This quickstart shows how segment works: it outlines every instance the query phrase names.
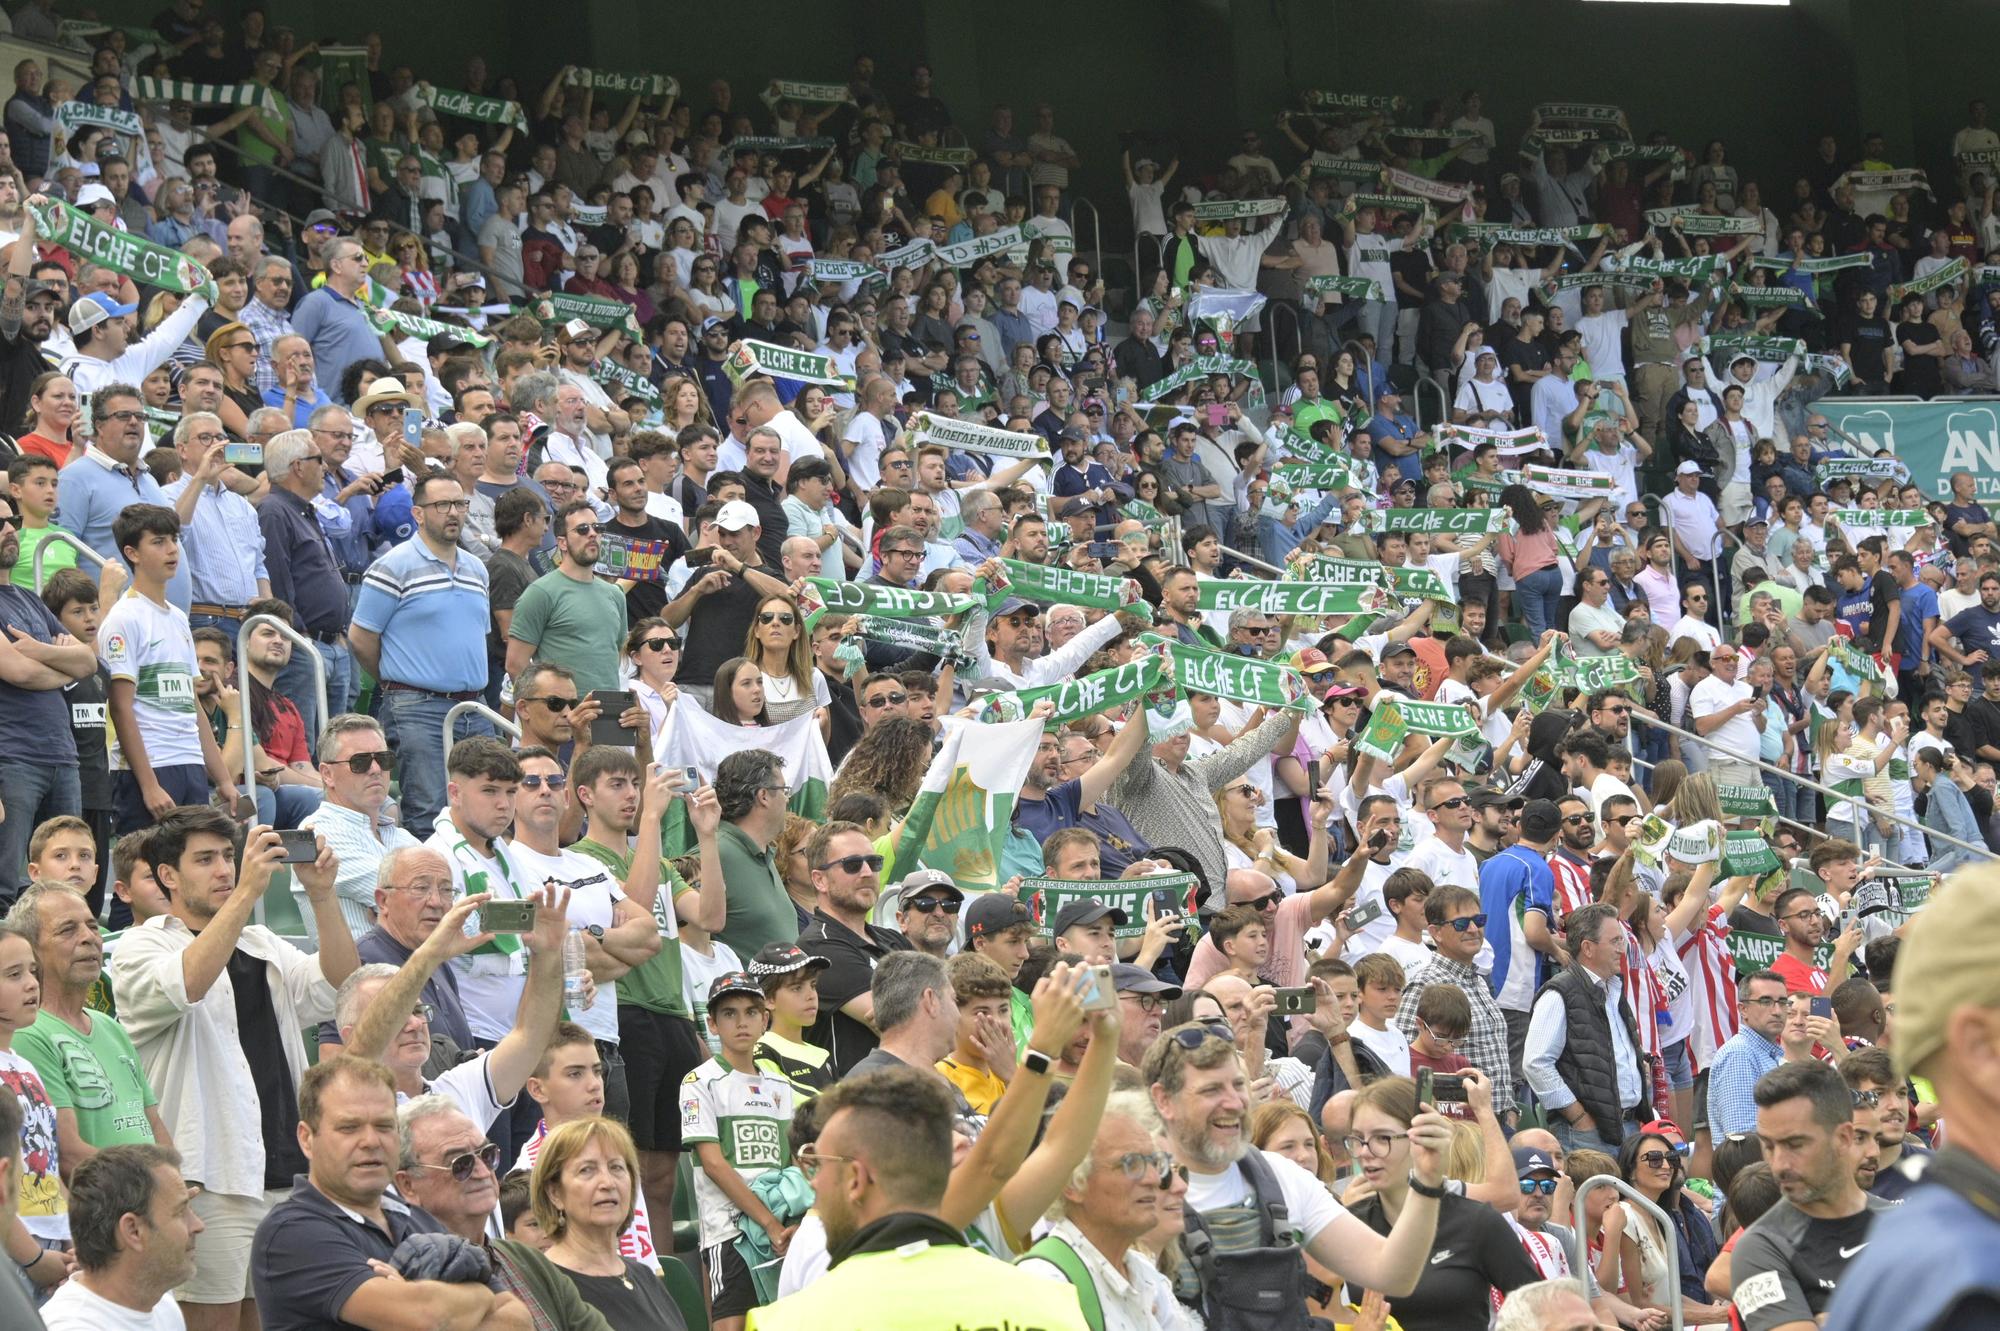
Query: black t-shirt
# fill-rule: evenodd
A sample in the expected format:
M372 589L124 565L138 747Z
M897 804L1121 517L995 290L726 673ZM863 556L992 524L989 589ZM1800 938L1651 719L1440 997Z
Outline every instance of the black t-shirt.
M1886 377L1884 355L1889 343L1889 330L1886 320L1878 314L1867 319L1853 314L1840 326L1836 341L1850 346L1850 363L1857 378L1871 382L1880 382Z
M1945 731L1945 740L1954 751L1976 761L1989 761L1978 757L1980 747L1986 745L2000 746L2000 736L1993 728L1993 708L1982 699L1975 699L1962 711L1948 713Z
M1894 575L1881 568L1870 581L1871 615L1868 636L1877 644L1879 650L1887 650L1894 645L1885 641L1890 607L1899 603L1901 590Z
M1429 253L1420 249L1398 249L1390 255L1391 272L1418 293L1425 292L1430 279L1431 263ZM1412 295L1398 290L1394 296L1399 310L1419 310L1424 302L1421 294Z
M1905 355L1902 372L1902 388L1904 392L1930 397L1942 391L1942 360L1928 354ZM1897 324L1896 335L1899 344L1910 343L1922 349L1934 347L1941 342L1940 330L1922 320Z
M1520 419L1526 419L1531 406L1532 383L1523 384L1515 381L1512 372L1516 367L1529 372L1550 368L1551 362L1546 346L1538 340L1525 340L1515 337L1502 342L1498 349L1504 377L1515 400L1517 411L1524 413Z
M307 1172L308 1164L297 1141L299 1110L296 1092L268 986L266 962L239 949L233 951L227 966L232 985L240 1046L248 1064L260 1107L260 1127L265 1151L264 1188L277 1189L291 1188L294 1178Z
M1860 1212L1837 1219L1812 1218L1782 1198L1739 1238L1732 1253L1732 1300L1744 1331L1761 1331L1798 1322L1809 1322L1829 1307L1847 1264L1866 1247L1872 1222L1880 1212L1891 1209L1893 1203L1871 1195Z
M819 973L819 1016L805 1034L806 1042L827 1050L835 1077L843 1077L877 1047L878 1039L872 1028L841 1011L843 1005L870 991L875 964L892 950L909 950L911 944L899 933L868 924L864 938L817 909L809 926L799 935L799 946L808 954L826 959L830 966Z
M1484 1331L1491 1318L1490 1288L1508 1292L1541 1278L1505 1219L1494 1209L1455 1194L1442 1199L1431 1255L1413 1292L1393 1300L1393 1315L1405 1331ZM1371 1197L1352 1210L1352 1214L1385 1238L1393 1228L1379 1197ZM1350 1301L1358 1303L1363 1291L1350 1283L1348 1290Z
M728 659L742 654L742 647L763 594L742 575L731 575L724 586L699 598L683 627L683 653L676 679L698 685L712 685L717 669ZM690 583L708 575L714 569L713 565L694 567Z
M77 750L81 791L81 807L87 811L107 811L113 808L106 742L108 693L110 678L108 670L101 664L93 675L63 686L63 697L70 714L70 731Z
M664 541L668 545L657 566L662 574L685 555L691 544L679 527L669 521L648 515L638 525L629 525L621 511L599 529L602 538L620 537L631 540ZM628 622L636 624L642 618L659 616L669 599L664 580L656 581L636 581L626 593Z
M1945 511L1944 534L1953 554L1962 556L1969 552L1969 539L1954 532L1954 524L1961 521L1977 524L1983 524L1992 520L1988 510L1981 504L1975 502L1967 505L1947 504Z

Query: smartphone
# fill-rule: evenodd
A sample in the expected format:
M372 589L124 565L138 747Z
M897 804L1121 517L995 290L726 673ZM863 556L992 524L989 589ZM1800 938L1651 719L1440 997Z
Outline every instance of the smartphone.
M1371 851L1379 850L1391 844L1392 838L1386 830L1379 830L1370 837L1367 844Z
M1205 408L1205 418L1210 428L1220 428L1226 425L1228 421L1228 412L1225 404L1208 404Z
M533 931L538 903L524 900L487 902L476 914L476 928L482 932L523 934Z
M1431 1068L1421 1067L1416 1070L1415 1080L1417 1101L1420 1110L1436 1111L1435 1079Z
M1119 558L1121 553L1120 546L1115 542L1093 541L1088 543L1087 550L1090 556L1102 560Z
M698 547L688 551L684 558L685 563L691 568L705 566L712 562L715 554L715 547Z
M1173 893L1165 889L1154 889L1149 893L1155 919L1177 916L1179 912L1179 904L1176 900Z
M406 408L403 414L402 432L405 443L413 448L421 445L423 430L426 418L424 412L417 408Z
M407 472L402 466L383 472L376 488L378 494L387 489L404 482L407 478Z
M1307 798L1309 805L1316 803L1320 793L1321 783L1319 763L1316 758L1306 763L1305 768L1308 787Z
M1116 1006L1116 991L1111 969L1107 964L1091 967L1093 980L1092 987L1083 1000L1083 1007L1086 1012L1113 1010Z
M1282 987L1273 990L1276 1000L1276 1013L1281 1016L1307 1015L1315 1012L1317 1005L1316 991L1310 986L1288 988Z
M1434 1101L1439 1106L1450 1104L1466 1104L1467 1100L1464 1078L1458 1074L1434 1074L1431 1079Z
M284 851L282 864L310 864L316 861L318 852L315 834L311 829L279 829L279 835Z
M1374 900L1353 908L1347 919L1348 928L1358 931L1381 917L1386 911L1385 904L1379 900Z
M263 448L261 444L241 442L229 442L224 445L224 460L226 464L237 466L261 466L263 461Z
M1833 1006L1831 998L1827 996L1816 996L1809 999L1809 1015L1816 1017L1831 1019L1833 1015Z
M600 712L591 722L589 740L591 745L606 744L627 748L636 747L639 737L636 728L626 727L619 719L622 714L634 705L634 695L631 691L613 690L593 690L586 696L599 702Z

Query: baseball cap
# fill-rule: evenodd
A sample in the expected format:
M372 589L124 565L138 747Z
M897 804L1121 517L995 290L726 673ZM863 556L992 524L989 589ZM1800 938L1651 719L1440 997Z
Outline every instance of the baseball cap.
M1896 965L1904 974L1924 977L1897 994L1893 1054L1903 1074L1922 1074L1933 1058L1944 1050L1948 1024L1955 1013L1967 1007L2000 1007L2000 969L1990 964L2000 940L2000 866L1989 864L1951 875L1910 922Z
M24 301L31 300L43 295L51 295L59 298L66 294L66 288L63 284L40 280L29 280L25 286Z
M1090 442L1090 436L1078 427L1066 427L1058 437L1063 441Z
M751 960L750 973L756 977L789 974L808 969L827 969L831 964L829 959L808 953L794 943L772 942L759 949Z
M718 527L727 531L738 531L762 525L755 509L747 502L740 500L726 502L717 513L715 521Z
M137 308L136 304L120 304L106 293L96 292L81 297L73 304L68 316L68 324L72 334L80 334L94 327L108 318L134 314Z
M1745 526L1763 526L1768 527L1770 523L1767 515L1761 515L1753 514L1746 519Z
M115 204L115 197L106 186L95 182L84 185L79 191L75 206L80 209L87 209L101 204L110 203Z
M1338 699L1359 699L1365 697L1366 690L1360 686L1341 682L1330 687L1324 696L1326 700L1330 701Z
M1554 1174L1558 1172L1549 1153L1539 1148L1530 1146L1518 1146L1513 1148L1512 1155L1517 1175L1524 1175L1540 1171L1545 1171Z
M711 1010L724 997L731 994L750 995L763 1002L765 996L761 987L750 973L738 970L722 973L711 982L708 992L708 1003Z
M726 321L719 317L711 316L702 322L700 331L703 335L717 327L726 327Z
M1562 823L1559 807L1555 802L1545 799L1536 799L1525 804L1522 814L1521 825L1523 838L1535 842L1546 841L1556 836L1560 831Z
M1300 651L1297 655L1295 664L1300 673L1308 675L1322 673L1335 669L1334 665L1325 653L1315 648L1308 648Z
M1477 809L1492 807L1520 807L1524 802L1523 798L1492 787L1476 787L1467 791L1467 797L1472 808Z
M1051 930L1052 934L1059 935L1072 927L1094 923L1109 916L1115 926L1124 926L1128 917L1123 910L1109 906L1095 898L1079 898L1067 902L1058 910Z
M338 228L338 219L335 213L330 210L322 208L314 210L308 214L304 220L305 227L309 229L318 225L324 225Z
M1000 892L981 893L964 911L966 935L970 939L992 937L1018 925L1033 924L1032 916L1026 905L1010 895Z
M1150 971L1137 965L1128 963L1114 963L1111 969L1115 992L1163 995L1170 1000L1181 996L1182 988L1159 979Z
M1004 618L1020 611L1027 611L1039 616L1042 608L1036 603L1020 597L1009 597L994 612L994 618Z
M1385 661L1393 657L1416 654L1416 648L1405 639L1387 644L1381 651L1380 660Z
M898 902L926 890L945 890L962 901L965 895L948 873L926 868L911 872L891 888Z
M1695 474L1700 474L1701 469L1698 463L1691 459L1681 461L1676 470L1676 475Z

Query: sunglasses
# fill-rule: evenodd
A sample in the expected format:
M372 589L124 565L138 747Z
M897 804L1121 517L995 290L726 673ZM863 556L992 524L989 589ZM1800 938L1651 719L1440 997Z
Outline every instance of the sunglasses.
M1522 1196L1529 1196L1538 1193L1545 1196L1552 1196L1557 1189L1559 1180L1555 1178L1544 1178L1522 1177L1518 1180Z
M550 791L560 791L566 787L567 777L563 774L551 774L546 776L538 775L524 775L518 783L523 790L536 791L546 786Z
M368 751L355 753L344 760L350 772L355 775L363 775L377 767L386 772L393 768L393 752L385 751Z
M1445 922L1446 926L1459 933L1463 933L1475 928L1483 930L1486 926L1489 916L1483 912Z
M1591 815L1587 814L1565 816L1562 820L1565 825L1577 826L1589 824L1592 820Z
M948 915L956 915L960 913L963 903L957 899L928 896L920 896L904 902L904 908L927 915L941 909Z
M796 625L796 618L794 614L788 611L782 612L759 612L757 617L759 625L766 625L777 624L789 627Z
M908 694L899 692L876 695L874 701L863 704L870 707L903 706L908 702Z
M1655 1151L1643 1152L1636 1156L1636 1161L1650 1168L1679 1168L1680 1158L1678 1151Z
M1211 1039L1219 1039L1232 1044L1235 1040L1234 1032L1226 1025L1220 1022L1207 1022L1196 1026L1178 1029L1172 1033L1175 1045L1184 1050L1191 1052L1199 1049Z
M1443 800L1431 806L1432 810L1443 809L1454 809L1466 806L1470 802L1464 795Z
M442 1164L436 1165L419 1164L419 1168L437 1171L448 1171L454 1180L460 1183L468 1182L472 1178L476 1166L483 1165L489 1173L497 1174L497 1168L501 1155L501 1149L498 1145L488 1142L475 1151L467 1151L451 1157Z
M1262 897L1235 904L1247 906L1259 910L1273 909L1283 900L1283 894L1279 892L1273 892Z
M860 873L865 869L870 872L878 872L884 867L885 857L878 854L864 854L847 856L823 863L817 867L823 870L838 868L841 872L851 875Z
M641 641L641 648L658 652L669 649L679 650L682 640L676 636L647 638Z
M542 705L552 712L561 713L578 704L580 700L575 698L555 697L538 697L519 698L520 703L536 702Z

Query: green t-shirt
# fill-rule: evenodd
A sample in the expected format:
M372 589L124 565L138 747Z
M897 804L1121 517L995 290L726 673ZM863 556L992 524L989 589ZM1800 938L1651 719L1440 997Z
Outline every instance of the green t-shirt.
M735 824L724 820L721 826L719 852L728 894L728 909L725 927L715 936L743 959L753 958L759 949L771 942L796 943L799 917L776 869L775 860L770 850L759 850Z
M664 858L661 863L661 882L655 894L653 915L663 944L657 954L618 979L617 1002L692 1020L683 987L683 962L676 918L669 913L678 895L691 889ZM592 840L582 839L568 847L609 867L622 885L630 872L633 856L629 851L622 855Z
M508 637L535 645L535 659L558 663L573 671L579 696L594 690L618 690L618 661L627 630L626 598L612 583L596 578L581 582L558 569L539 578L525 590L515 606Z
M276 148L252 131L247 124L235 132L235 141L241 160L248 165L274 165L277 157ZM252 114L274 138L283 141L290 124L289 99L272 88L268 93L274 104L273 111L260 109Z
M35 551L46 541L54 526L29 529L24 527L19 534L19 555L10 573L11 584L32 592L36 590L34 582L33 563ZM45 579L52 577L58 570L77 567L75 549L67 543L58 541L52 545L44 558L43 573Z
M99 1013L92 1018L90 1034L84 1034L44 1009L30 1027L16 1034L12 1048L37 1069L53 1107L75 1111L79 1134L90 1146L101 1149L116 1145L153 1142L154 1138L145 1110L159 1101L143 1072L131 1038L115 1020Z

